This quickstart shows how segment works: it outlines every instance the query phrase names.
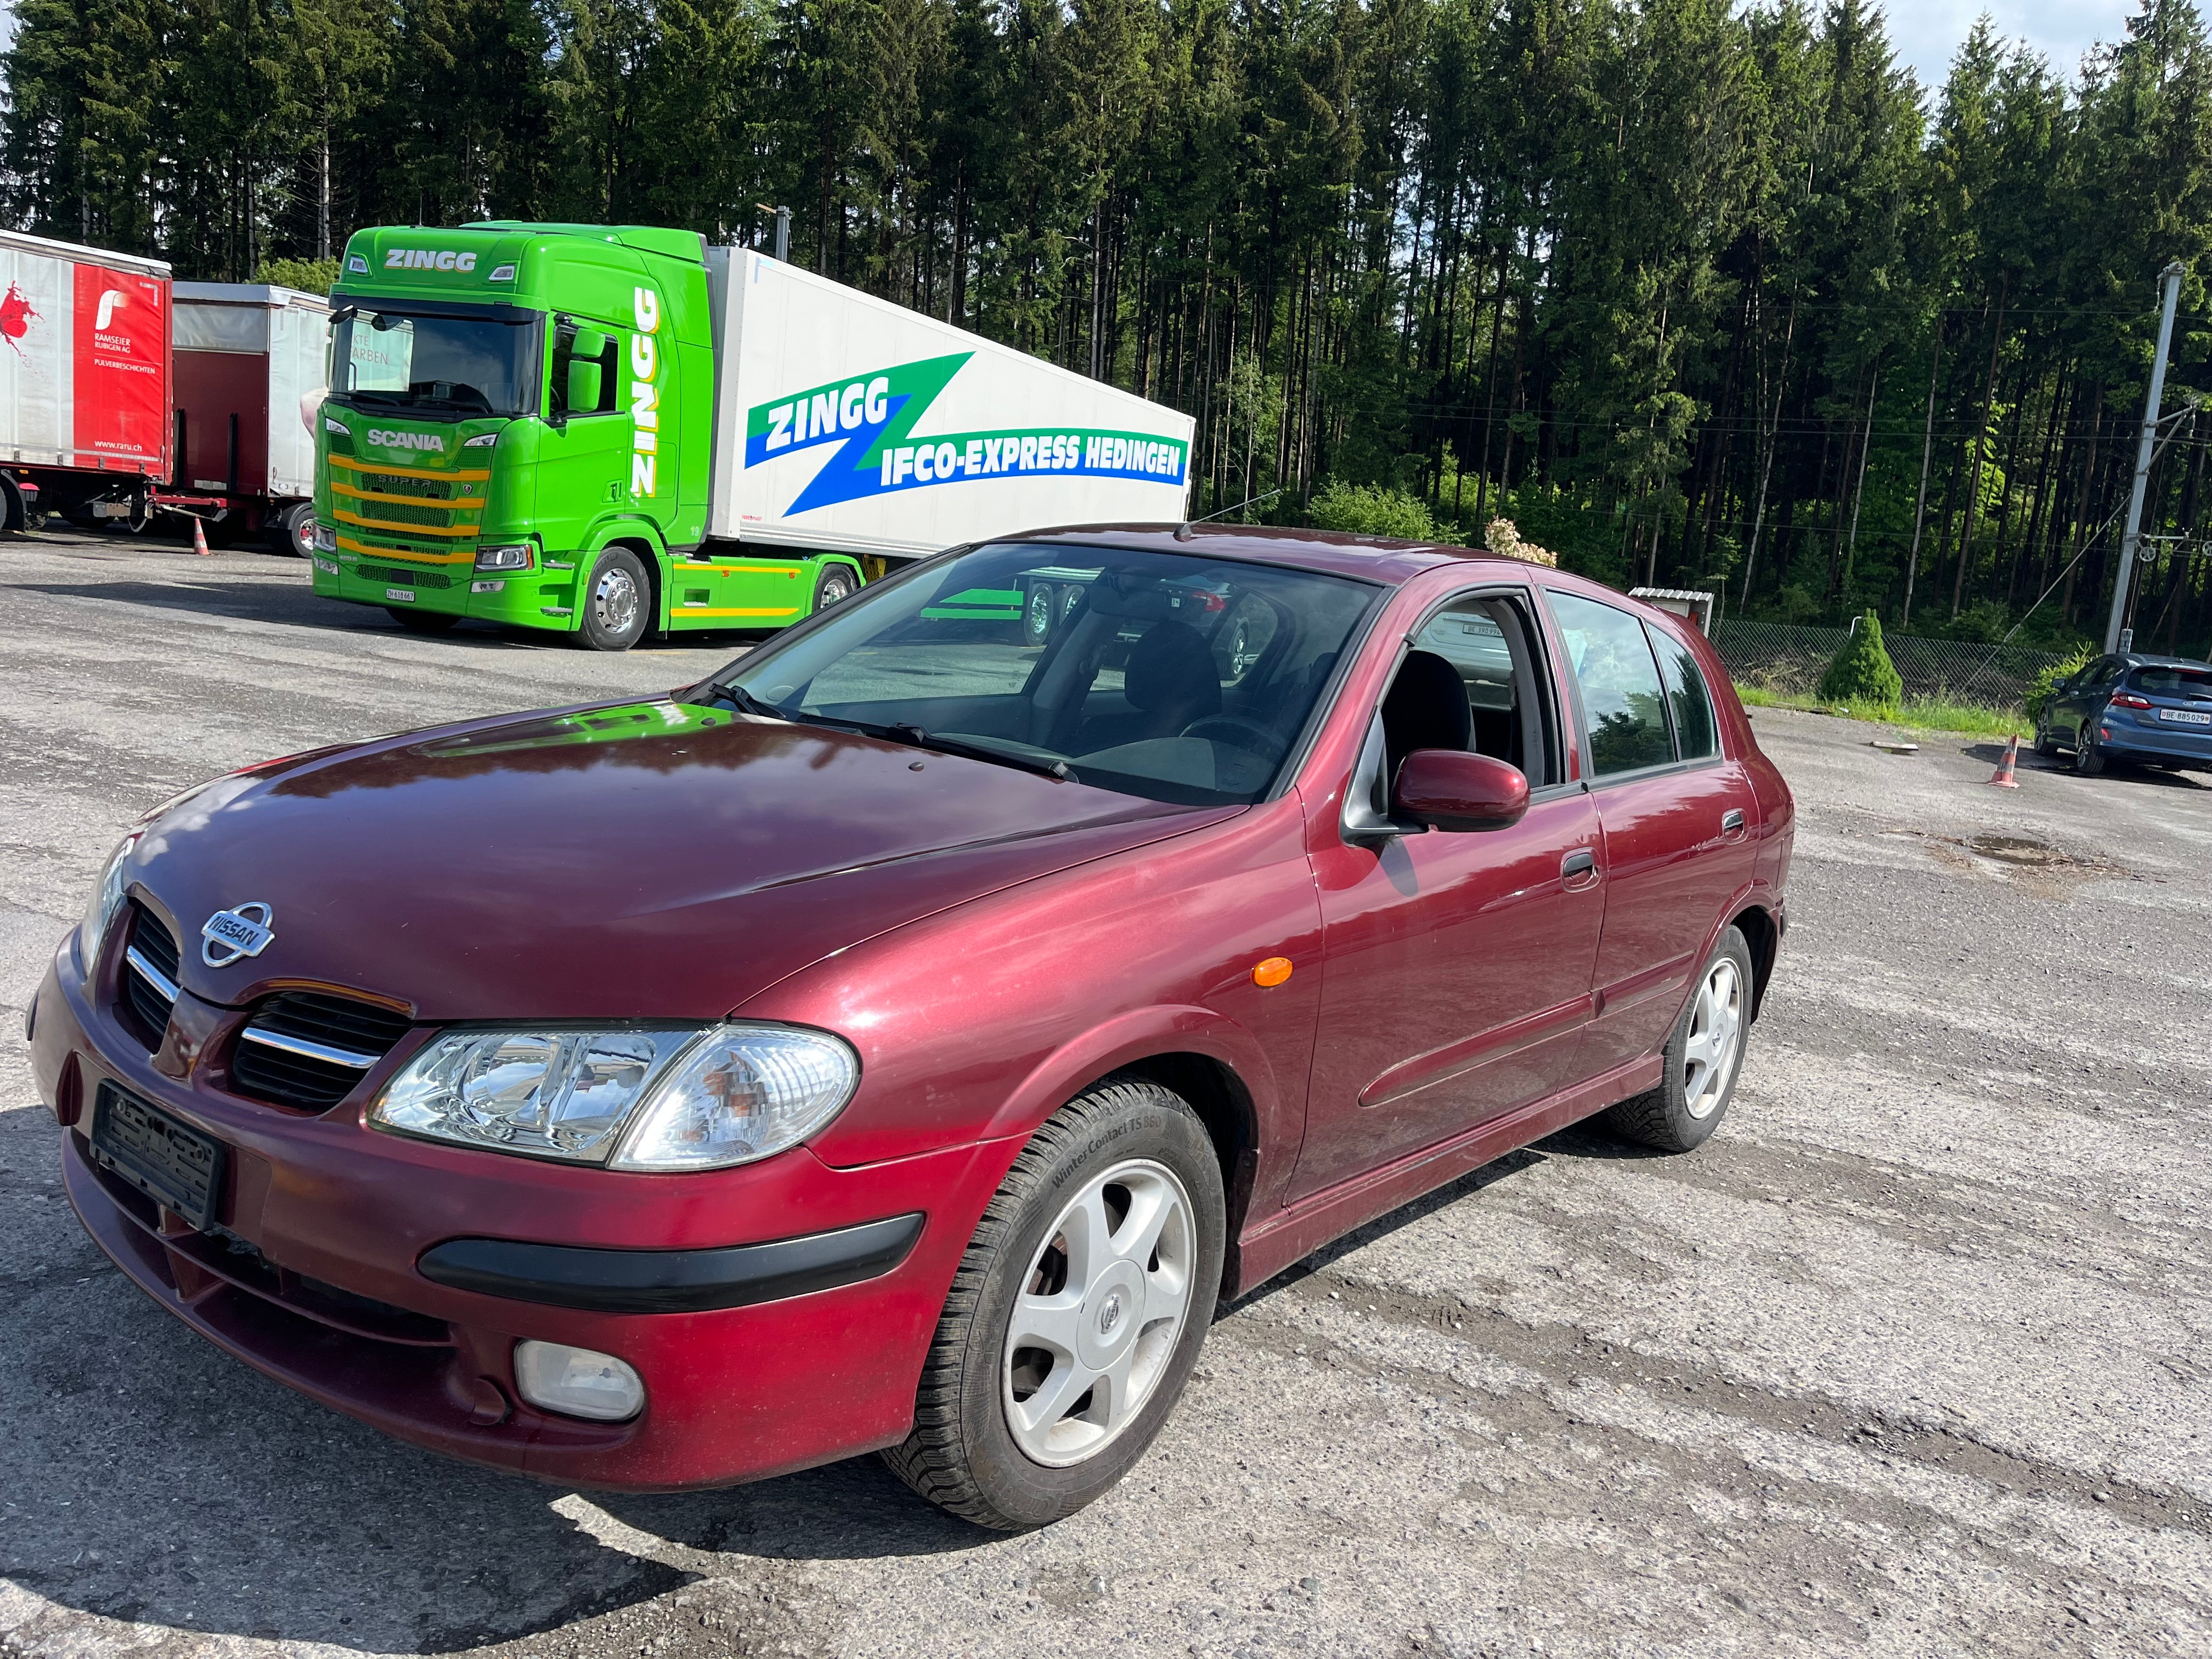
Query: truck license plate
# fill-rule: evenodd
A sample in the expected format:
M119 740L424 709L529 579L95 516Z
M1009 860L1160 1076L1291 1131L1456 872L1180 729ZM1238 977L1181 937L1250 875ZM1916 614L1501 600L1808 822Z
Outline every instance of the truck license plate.
M187 1127L164 1112L104 1082L96 1095L91 1142L94 1158L100 1164L202 1231L214 1224L222 1188L226 1150L222 1144Z
M2165 708L2159 710L2160 720L2200 726L2212 726L2212 712Z
M388 587L385 591L385 596L388 600L412 603L416 597L411 589Z

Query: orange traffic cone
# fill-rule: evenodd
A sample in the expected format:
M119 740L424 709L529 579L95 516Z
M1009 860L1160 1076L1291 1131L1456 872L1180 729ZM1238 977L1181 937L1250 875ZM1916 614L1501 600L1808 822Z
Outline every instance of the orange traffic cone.
M191 551L195 556L211 556L210 550L204 536L203 521L195 514L192 518L192 542Z
M2008 744L1999 765L1989 782L1990 786L2008 788L2019 787L2015 776L2018 738L2015 734L2008 738Z

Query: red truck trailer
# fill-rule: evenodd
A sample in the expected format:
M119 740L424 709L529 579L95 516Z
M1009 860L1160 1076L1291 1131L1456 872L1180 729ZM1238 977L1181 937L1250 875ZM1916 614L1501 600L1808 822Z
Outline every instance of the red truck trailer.
M145 520L158 485L172 475L171 268L162 262L0 230L0 526L19 531L42 511L76 517Z
M155 503L198 514L224 532L264 530L276 550L306 558L313 549L315 419L326 389L331 306L323 296L275 286L178 282L173 289L176 469L168 491L157 493Z

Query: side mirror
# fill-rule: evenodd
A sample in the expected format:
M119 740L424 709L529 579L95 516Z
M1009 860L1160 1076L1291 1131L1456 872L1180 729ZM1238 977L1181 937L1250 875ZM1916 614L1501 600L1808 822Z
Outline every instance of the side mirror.
M596 412L599 409L602 388L603 369L600 362L577 357L568 366L567 391L568 410L572 414Z
M1470 831L1505 828L1519 821L1528 805L1528 781L1519 769L1488 756L1459 750L1419 750L1408 754L1401 767L1391 794L1394 817L1445 831Z

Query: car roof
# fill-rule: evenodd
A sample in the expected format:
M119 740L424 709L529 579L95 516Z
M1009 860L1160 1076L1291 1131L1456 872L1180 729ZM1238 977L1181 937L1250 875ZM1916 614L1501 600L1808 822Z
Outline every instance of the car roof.
M1518 574L1540 567L1532 562L1504 558L1481 550L1304 528L1231 525L1194 526L1186 538L1178 538L1174 523L1106 523L1057 526L993 539L1044 544L1111 546L1262 562L1359 578L1395 586L1444 564L1489 564Z
M2212 663L2181 657L2127 653L2119 654L2132 665L2172 667L2212 672Z

